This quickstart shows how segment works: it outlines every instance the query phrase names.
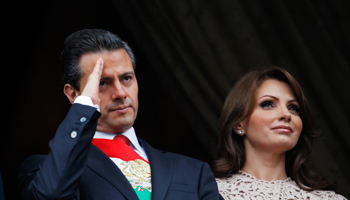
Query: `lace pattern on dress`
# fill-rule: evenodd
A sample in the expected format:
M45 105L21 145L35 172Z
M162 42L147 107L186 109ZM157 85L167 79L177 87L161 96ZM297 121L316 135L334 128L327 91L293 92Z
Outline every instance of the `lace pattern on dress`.
M301 200L327 199L342 200L346 199L346 198L331 191L316 190L314 191L306 191L302 189L290 178L284 180L270 181L272 182L260 180L253 176L242 171L239 171L238 173L231 176L232 177L218 178L216 180L218 187L219 191L223 198L226 200L240 199L249 200L265 199L292 200L296 199Z

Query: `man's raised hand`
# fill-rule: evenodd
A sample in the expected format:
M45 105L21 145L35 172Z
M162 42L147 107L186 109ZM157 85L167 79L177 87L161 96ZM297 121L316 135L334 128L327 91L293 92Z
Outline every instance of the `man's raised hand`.
M101 58L99 58L96 63L93 69L91 74L89 76L86 84L81 94L83 96L85 96L90 97L93 103L94 104L98 104L100 103L99 92L99 87L101 76L103 69L103 59Z

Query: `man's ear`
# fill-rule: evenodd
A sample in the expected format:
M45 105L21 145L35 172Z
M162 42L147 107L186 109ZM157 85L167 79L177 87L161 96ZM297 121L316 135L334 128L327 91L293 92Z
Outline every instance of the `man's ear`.
M75 89L74 87L69 84L65 84L64 87L64 93L71 103L73 104L76 97L80 95L80 92Z

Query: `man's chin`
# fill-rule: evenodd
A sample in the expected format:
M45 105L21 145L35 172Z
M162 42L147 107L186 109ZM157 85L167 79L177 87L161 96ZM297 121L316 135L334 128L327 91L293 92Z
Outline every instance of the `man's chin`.
M121 133L131 128L133 124L133 120L128 120L130 121L124 121L116 123L113 121L109 123L98 123L97 130L98 131L108 133Z
M130 125L128 126L124 126L108 127L97 127L97 131L106 133L117 134L122 133L126 131L132 127L132 124L130 127Z

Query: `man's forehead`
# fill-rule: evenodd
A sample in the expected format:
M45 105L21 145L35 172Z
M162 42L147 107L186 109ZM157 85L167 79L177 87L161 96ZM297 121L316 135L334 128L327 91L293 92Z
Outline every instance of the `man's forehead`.
M96 63L99 58L102 58L104 62L104 71L108 70L108 69L120 66L123 66L123 68L127 68L127 71L134 71L133 66L131 60L129 56L125 50L121 48L122 49L118 49L110 51L106 50L98 52L93 52L87 53L82 55L79 61L80 68L82 73L83 74L81 75L90 74Z
M90 66L91 65L95 65L96 62L98 58L102 57L103 55L107 53L108 53L109 55L110 51L101 51L99 52L93 52L85 53L81 55L79 61L79 65L84 67L85 68Z

